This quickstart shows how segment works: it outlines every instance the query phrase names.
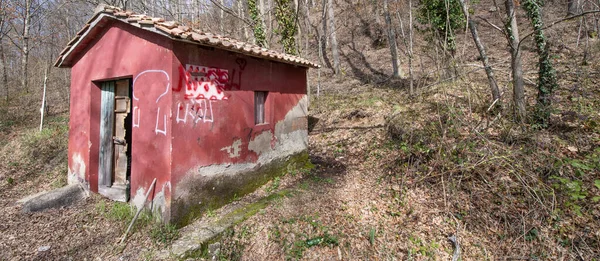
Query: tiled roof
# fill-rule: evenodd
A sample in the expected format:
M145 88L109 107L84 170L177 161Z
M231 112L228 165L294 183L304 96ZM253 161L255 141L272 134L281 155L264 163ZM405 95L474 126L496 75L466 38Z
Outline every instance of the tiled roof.
M319 68L319 65L303 58L298 57L263 48L256 45L243 42L219 35L192 29L175 21L166 21L162 18L156 18L141 14L137 14L130 11L125 11L117 7L104 5L97 8L96 13L68 44L66 48L61 52L55 64L58 67L69 67L73 65L71 60L75 54L82 50L89 44L102 28L106 22L103 18L108 17L144 29L163 35L172 39L195 43L201 45L217 48L256 57L304 67L308 67Z

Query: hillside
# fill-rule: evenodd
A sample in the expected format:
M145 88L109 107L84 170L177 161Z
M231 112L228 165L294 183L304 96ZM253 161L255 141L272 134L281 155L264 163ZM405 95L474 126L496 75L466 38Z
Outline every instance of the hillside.
M342 72L336 76L329 67L332 57L327 50L323 68L310 71L310 157L314 169L295 168L239 201L245 201L286 190L291 192L228 231L221 239L220 260L451 260L457 247L448 239L451 235L459 240L460 260L600 260L600 87L600 43L596 15L559 23L545 31L559 86L553 98L554 105L548 128L540 128L530 122L519 124L513 114L510 54L505 37L490 24L501 25L503 14L491 1L485 0L473 5L473 13L500 87L502 99L492 105L487 79L471 36L466 30L458 30L451 78L440 62L439 51L426 34L426 25L415 24L414 63L415 96L409 94L408 61L404 44L399 42L402 79L391 78L391 60L382 19L377 21L368 5L359 1L338 1L335 6ZM72 207L25 215L14 202L28 195L66 185L66 164L68 109L64 86L55 86L51 94L53 105L43 131L38 133L38 92L25 93L0 107L0 260L45 260L97 258L104 260L152 260L178 235L175 228L157 223L145 212L125 246L117 243L133 214L128 205L115 203L95 195ZM533 113L536 100L537 62L534 43L531 37L524 42L522 50L528 113ZM564 18L564 2L548 2L543 9L546 23ZM317 36L310 38L303 55L319 62ZM406 2L393 2L391 8L407 25ZM532 31L524 12L517 14L522 37ZM318 25L320 10L317 5L312 12L311 21ZM200 253L195 259L210 259L206 253Z

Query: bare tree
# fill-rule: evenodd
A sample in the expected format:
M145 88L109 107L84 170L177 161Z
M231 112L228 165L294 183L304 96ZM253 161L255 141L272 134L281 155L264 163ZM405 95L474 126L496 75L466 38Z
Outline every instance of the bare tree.
M460 4L472 36L476 46L478 50L487 76L490 88L492 95L492 103L495 101L500 99L500 94L498 86L494 76L493 70L489 62L489 60L482 42L479 37L477 29L474 22L470 17L464 0L457 0Z
M513 0L506 0L505 2L507 18L509 22L507 26L508 33L507 36L509 43L511 54L511 64L513 81L513 99L517 118L520 122L524 122L526 115L526 110L524 96L524 87L521 54L519 48L519 37L518 26L516 18L515 5Z
M6 20L7 13L6 9L5 0L0 0L0 57L0 66L2 69L2 85L5 90L5 98L7 103L9 100L9 89L8 78L6 68L6 57L4 47L4 40Z
M401 73L400 73L398 61L398 54L396 37L395 30L392 25L391 17L390 16L388 4L388 0L383 0L384 9L384 13L387 30L389 46L392 59L393 77L395 78L399 78Z
M331 47L333 58L334 63L333 68L335 74L338 75L340 72L340 60L338 47L336 34L336 30L334 13L334 9L333 0L326 0L327 2L327 7L328 21L330 33L330 37Z

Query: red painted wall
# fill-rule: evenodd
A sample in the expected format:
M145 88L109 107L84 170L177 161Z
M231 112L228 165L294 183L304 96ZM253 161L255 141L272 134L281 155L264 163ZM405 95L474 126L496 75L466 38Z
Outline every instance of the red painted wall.
M131 78L133 82L133 116L134 126L132 130L131 193L133 198L138 188L147 189L154 177L158 178L156 189L161 189L169 184L170 178L170 149L171 145L169 135L171 131L169 110L171 106L171 63L172 56L170 40L152 33L118 22L111 22L103 34L97 36L72 68L71 91L69 158L70 173L75 173L89 182L89 188L96 193L98 189L98 160L100 97L100 82L120 78ZM170 198L170 188L165 194L165 198Z
M306 69L286 64L259 59L217 49L212 49L184 43L174 43L173 71L180 71L174 78L173 99L173 118L172 185L176 191L178 184L188 172L203 166L231 163L254 163L258 158L256 153L248 150L248 142L264 131L275 133L275 125L284 119L285 115L306 95ZM201 74L185 75L191 65L200 66L198 70L208 69L207 77L214 72L216 76L221 76L223 81L223 94L211 101L209 95L203 95L192 88L203 88L202 84L195 86L196 81L186 84L187 77ZM265 116L266 124L254 125L254 91L268 91L265 107ZM231 157L225 148L238 139L241 141L239 156ZM274 136L272 142L276 142ZM210 79L200 79L206 81ZM206 122L202 116L206 117Z
M163 217L169 219L171 198L179 183L189 173L200 167L221 164L255 163L259 157L256 153L248 149L248 143L265 131L273 133L270 141L273 147L278 141L274 134L276 125L306 97L306 68L246 56L221 50L171 40L153 33L119 22L111 22L72 67L70 137L69 146L69 171L87 181L92 192L98 190L98 158L100 99L100 81L121 78L131 78L133 86L133 114L131 180L131 197L138 206L154 177L158 178L156 189L151 195L163 208ZM268 91L265 107L265 124L254 125L254 91ZM233 150L235 140L241 143ZM299 129L305 130L307 126L300 124Z

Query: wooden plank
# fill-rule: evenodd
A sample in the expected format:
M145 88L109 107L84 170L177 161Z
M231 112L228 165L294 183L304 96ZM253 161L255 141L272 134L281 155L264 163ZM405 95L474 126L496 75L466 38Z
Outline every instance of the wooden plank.
M103 82L101 89L101 104L100 127L99 173L99 185L109 187L112 185L113 155L113 142L114 106L114 82Z
M115 120L114 143L115 150L114 155L114 168L115 184L126 184L126 178L128 166L127 153L129 146L126 141L126 127L125 120L128 115L130 101L128 96L129 94L129 81L127 80L116 81L115 98Z

